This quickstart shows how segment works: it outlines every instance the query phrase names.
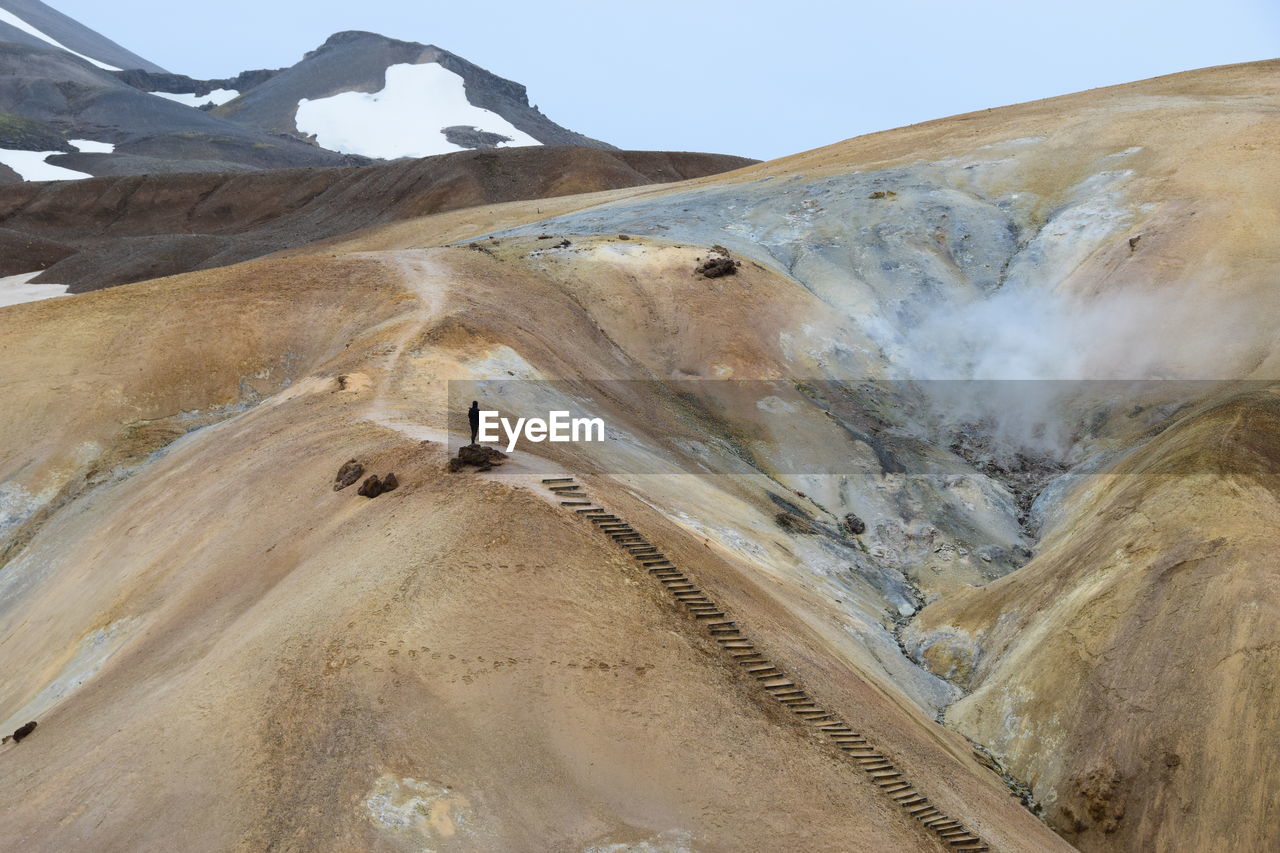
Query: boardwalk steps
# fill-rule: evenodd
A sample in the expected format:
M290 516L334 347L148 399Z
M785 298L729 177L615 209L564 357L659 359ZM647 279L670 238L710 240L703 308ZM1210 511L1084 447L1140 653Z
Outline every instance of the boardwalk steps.
M592 503L572 477L542 478L542 483L555 495L563 506L578 507L572 511L595 525L628 553L669 592L676 603L682 605L734 661L783 707L792 711L801 721L828 737L835 748L846 754L906 814L953 849L965 853L984 853L990 849L982 839L935 806L898 770L891 760L835 714L820 707L808 693L793 682L743 634L738 625L681 570L625 520Z

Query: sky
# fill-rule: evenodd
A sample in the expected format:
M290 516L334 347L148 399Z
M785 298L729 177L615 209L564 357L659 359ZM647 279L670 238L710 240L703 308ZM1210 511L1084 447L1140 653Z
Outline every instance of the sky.
M560 125L624 148L707 151L770 159L863 134L970 111L1209 66L1280 57L1280 3L1275 0L1111 0L1068 3L898 0L880 2L637 0L626 3L539 0L474 2L423 0L220 0L215 4L176 4L167 0L45 0L49 4L170 71L203 78L232 76L243 69L290 66L336 31L359 29L436 45L528 87L530 101Z

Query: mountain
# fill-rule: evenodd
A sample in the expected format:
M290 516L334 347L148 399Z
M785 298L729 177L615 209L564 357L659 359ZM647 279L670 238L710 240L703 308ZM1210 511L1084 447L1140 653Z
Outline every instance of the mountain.
M346 165L366 160L328 151L297 139L267 134L140 91L81 58L53 47L0 42L0 165L7 167L9 180L57 180L89 176L188 171L235 171L292 166Z
M608 148L612 146L562 128L529 104L525 88L437 47L395 40L367 32L340 32L288 69L244 73L240 78L212 81L180 81L170 76L136 73L123 76L136 86L190 95L193 103L214 103L213 114L268 133L300 136L332 150L375 158L419 157L468 149L546 144Z
M75 240L180 233L246 235L285 250L256 260L0 308L0 353L8 372L0 439L0 732L39 727L1 745L0 850L254 849L1028 851L1269 850L1280 768L1277 713L1280 301L1276 290L1280 60L1198 71L917 124L714 175L660 155L528 147L342 170L227 176L164 175L5 189L14 242L33 259L89 250ZM568 410L606 421L604 442L520 442L496 468L467 464L465 407L473 398L511 418ZM352 463L399 486L375 498L340 479ZM684 168L690 180L607 188L612 176L656 174ZM59 285L12 273L0 278L0 293Z
M53 46L106 70L141 69L152 72L164 73L164 69L124 48L38 0L0 0L0 42L11 42L39 47Z
M464 150L539 145L611 146L562 128L529 104L525 89L442 49L360 32L338 33L289 69L246 71L226 79L199 80L166 71L35 0L5 0L0 3L0 183L175 172L239 172L262 169L354 165L374 160L425 156Z

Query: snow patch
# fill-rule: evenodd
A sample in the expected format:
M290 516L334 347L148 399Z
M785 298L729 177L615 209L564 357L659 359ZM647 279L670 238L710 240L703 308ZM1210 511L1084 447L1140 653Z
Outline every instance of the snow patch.
M37 271L6 277L0 277L0 307L4 307L66 295L69 289L67 285L53 284L31 284L31 280L40 275L42 271ZM4 527L0 520L0 528Z
M8 24L48 43L53 46L87 61L102 69L110 71L118 71L122 69L104 63L68 48L64 45L35 28L8 10L0 9L0 21Z
M44 160L49 156L62 153L57 151L28 151L0 149L0 162L14 170L26 181L77 180L93 176L88 174L49 164Z
M102 142L91 140L71 139L67 142L82 153L114 153L115 145L111 143Z
M297 108L296 125L301 133L314 135L321 146L338 151L379 158L424 157L468 149L448 141L441 130L448 127L466 126L512 138L504 147L539 145L537 140L515 127L496 113L472 105L466 98L463 78L435 63L393 65L387 68L384 89L374 93L348 92L314 100L302 99Z
M216 89L205 95L199 95L188 93L151 92L151 94L195 108L211 103L217 106L229 102L240 95L240 91L227 89Z

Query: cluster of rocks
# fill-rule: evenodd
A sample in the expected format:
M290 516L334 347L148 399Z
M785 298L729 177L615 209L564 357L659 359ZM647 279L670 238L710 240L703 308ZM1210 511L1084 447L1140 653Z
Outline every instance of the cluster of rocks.
M394 473L389 473L380 479L377 475L368 476L360 485L357 494L367 498L374 498L382 494L395 490L399 485L398 479ZM335 478L334 490L339 491L357 482L366 473L363 465L353 458L341 466Z
M496 449L477 444L472 444L460 448L457 456L449 460L448 469L451 474L461 471L467 466L473 466L479 471L487 471L502 463L508 456Z
M358 490L358 495L368 498L374 498L382 494L395 490L399 484L395 474L390 472L380 479L377 475L370 476L363 482Z

